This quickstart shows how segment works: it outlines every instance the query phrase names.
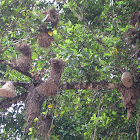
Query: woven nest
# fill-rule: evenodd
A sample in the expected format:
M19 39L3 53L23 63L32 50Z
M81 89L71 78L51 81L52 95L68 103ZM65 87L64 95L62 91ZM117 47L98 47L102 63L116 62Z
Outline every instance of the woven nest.
M136 23L140 23L140 11L136 12L135 12L131 14L130 23L133 27L134 25L135 27Z
M59 15L56 10L57 9L52 8L44 12L44 15L47 16L48 14L48 16L46 20L47 22L51 22L51 23L53 27L57 27L57 26L59 19Z
M39 112L41 107L42 107L42 104L44 100L43 97L42 97L35 91L35 87L32 85L29 90L28 96L27 97L25 101L26 115L26 120L27 124L26 129L27 134L29 132L29 128L33 125L34 121L35 118L39 116Z
M21 43L19 43L16 47L17 50L22 54L18 59L17 61L13 59L11 59L11 60L16 68L24 72L28 72L31 68L31 62L32 64L31 57L31 52L30 45L23 42Z
M127 108L127 112L128 116L127 119L130 119L132 116L132 112L134 111L136 104L138 100L139 89L138 91L137 87L134 86L130 88L126 88L125 86L121 86L119 89L119 91L120 91L123 102L123 104L125 108L126 110Z
M53 121L51 120L53 120L51 116L49 115L45 116L47 115L41 115L43 116L39 116L38 120L36 126L37 124L37 133L39 138L43 138L47 139L48 135L49 136L51 129L52 123Z
M32 54L31 53L30 45L23 42L18 44L17 43L16 49L20 51L18 52L22 52L21 53L28 56Z
M52 42L53 40L54 42L54 40L53 36L51 36L44 32L41 32L38 36L38 40L39 46L45 48L50 46Z
M47 81L46 81L42 84L37 87L36 88L36 89L40 95L41 95L45 97L50 96L54 96L58 94L59 90L59 84L61 79L61 75L64 69L65 63L63 60L59 59L53 59L50 61L51 69L51 74Z

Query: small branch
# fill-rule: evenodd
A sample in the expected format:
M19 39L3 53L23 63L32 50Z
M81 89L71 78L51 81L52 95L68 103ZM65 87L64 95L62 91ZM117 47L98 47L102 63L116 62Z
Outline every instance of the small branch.
M137 140L139 140L140 127L140 120L139 122L140 118L140 109L139 107L138 115L136 128L137 136Z
M97 128L97 124L99 120L100 109L101 103L101 97L99 100L98 110L97 119L95 125L95 127L94 131L93 140L96 140L96 134Z
M66 50L64 49L59 46L57 46L59 45L55 43L54 45L60 49L62 50Z

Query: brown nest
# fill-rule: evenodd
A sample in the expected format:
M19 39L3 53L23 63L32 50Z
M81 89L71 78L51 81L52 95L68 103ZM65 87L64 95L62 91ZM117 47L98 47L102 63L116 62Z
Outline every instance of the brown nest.
M45 48L50 46L52 42L53 40L54 42L54 40L53 36L48 35L48 33L42 32L38 35L38 40L39 46Z
M137 12L135 12L131 14L130 23L132 26L135 26L137 22L139 25L140 21L140 11Z
M128 116L127 119L130 119L132 116L132 112L134 111L136 104L138 100L138 96L139 92L138 88L134 86L130 88L126 88L125 86L121 86L119 89L119 91L120 91L123 102L123 104L125 108L126 110L127 108L127 112Z
M57 27L57 26L59 19L59 15L56 10L55 8L52 8L48 10L43 13L46 17L48 15L47 19L46 20L47 22L51 22L51 23L53 27Z
M11 60L13 64L13 65L15 68L21 70L19 71L28 72L31 68L31 62L32 64L31 57L31 52L30 45L22 42L23 43L19 43L16 47L17 50L22 54L17 60L17 62L13 57Z
M46 81L42 84L37 87L36 88L36 89L40 95L45 96L43 97L50 96L54 96L58 94L59 90L59 86L61 78L61 75L64 69L65 63L63 60L59 59L53 59L50 61L51 67L51 74L47 81Z
M26 129L27 134L29 132L29 128L33 125L34 121L35 118L39 116L39 112L41 107L42 107L42 104L44 100L44 98L39 95L35 90L35 87L32 85L29 90L28 96L27 97L25 101L26 113L26 120L27 124Z
M36 126L37 124L37 131L38 137L47 139L48 135L49 136L52 126L53 120L51 116L49 115L41 115L43 116L39 116L38 120Z

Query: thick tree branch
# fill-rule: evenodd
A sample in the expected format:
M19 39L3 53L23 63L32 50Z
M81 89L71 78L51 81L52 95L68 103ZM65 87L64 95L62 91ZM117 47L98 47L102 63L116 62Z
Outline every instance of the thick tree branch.
M120 85L121 87L122 85L121 81L120 83L113 83L105 81L100 81L102 82L94 82L78 83L73 82L71 83L64 83L60 85L60 89L63 90L76 90L80 89L87 90L102 90L111 89L109 90L114 89L119 89ZM26 98L28 94L29 93L25 92L13 98L7 99L2 100L0 103L0 109L4 108L8 108L9 107L13 104L17 103L21 101L24 101ZM23 83L17 82L13 82L14 86L21 86L26 88L27 89L30 85L30 83ZM5 83L4 81L0 81L0 83L4 84ZM136 83L139 88L140 84L140 83Z
M11 62L4 60L0 60L0 63L5 64L9 66L13 69L19 72L24 75L29 77L32 78L32 76L29 72L25 72L20 70L19 67L14 66Z
M97 89L95 90L100 89L102 89L100 90L105 89L118 89L121 84L122 83L114 83L102 81L100 82L94 82L90 83L92 82L80 83L73 83L75 82L71 83L64 83L61 85L61 89L64 90L75 89L73 90L82 89L88 90Z

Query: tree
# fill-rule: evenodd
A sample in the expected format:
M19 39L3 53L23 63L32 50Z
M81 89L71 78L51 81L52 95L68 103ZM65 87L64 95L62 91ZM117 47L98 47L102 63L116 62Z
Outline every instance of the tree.
M0 4L0 39L0 75L2 87L0 90L7 89L3 85L10 80L15 87L16 96L11 98L2 98L0 102L1 114L0 120L1 124L1 139L15 139L19 138L24 139L60 139L64 140L101 139L139 139L139 121L140 117L139 98L139 67L140 69L139 60L139 31L140 15L138 11L140 7L137 0L133 1L129 0L119 1L121 0L103 0L99 1L85 0L68 0L70 1L61 0L53 2L39 1L31 1L3 0ZM25 69L20 68L25 65L30 66ZM24 50L31 50L31 55ZM135 21L136 16L136 21L134 25L131 21ZM22 62L15 59L21 58ZM51 17L55 19L55 25ZM60 14L55 13L55 9ZM59 17L59 23L56 22Z

